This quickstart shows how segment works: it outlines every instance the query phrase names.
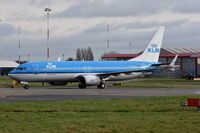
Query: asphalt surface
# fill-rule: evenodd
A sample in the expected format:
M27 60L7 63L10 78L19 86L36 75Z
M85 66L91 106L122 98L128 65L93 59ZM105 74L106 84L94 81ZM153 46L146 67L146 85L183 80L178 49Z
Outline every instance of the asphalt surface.
M27 90L26 90L22 88L0 88L0 102L29 101L54 101L71 100L92 99L106 99L119 98L138 97L142 97L163 96L168 96L187 95L200 94L200 88L198 89L186 88L111 88L101 89L91 88L87 89L69 88L40 88L36 87L38 88L31 88Z

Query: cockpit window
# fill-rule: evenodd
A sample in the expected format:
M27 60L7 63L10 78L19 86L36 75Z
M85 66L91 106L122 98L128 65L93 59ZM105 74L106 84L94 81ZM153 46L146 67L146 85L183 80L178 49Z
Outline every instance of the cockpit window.
M16 70L25 70L27 68L23 67L20 67L16 68Z

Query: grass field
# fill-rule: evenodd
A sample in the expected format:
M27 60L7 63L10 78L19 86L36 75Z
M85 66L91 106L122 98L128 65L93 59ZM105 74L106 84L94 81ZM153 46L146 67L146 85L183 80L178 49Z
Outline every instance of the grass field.
M138 87L143 88L200 88L200 81L189 80L181 79L173 79L157 78L155 78L150 79L145 79L140 81L132 82L126 82L122 83L122 86L125 87L135 87L140 88Z
M163 97L141 98L123 99L101 100L79 100L73 101L51 102L27 102L5 103L0 103L0 132L5 133L104 133L102 132L109 133L200 133L200 118L199 120L200 113L195 112L195 108L190 108L188 107L184 108L180 107L180 103L186 100L187 96L178 96L176 97ZM191 97L200 97L200 96L188 96Z
M165 97L137 98L104 100L82 100L55 102L14 102L0 103L0 133L72 133L196 133L200 132L200 113L196 112L196 109L187 107L183 109L180 105L181 102L185 102L188 97L196 97L200 98L200 94L195 96L187 96ZM200 88L200 81L195 81L180 79L146 79L144 80L131 82L122 84L122 87L162 87L166 88L173 87L183 87ZM0 86L7 87L14 81L7 77L0 77ZM42 85L37 83L29 85L33 86L40 86ZM69 84L72 86L76 86L78 84ZM22 87L21 85L16 87Z

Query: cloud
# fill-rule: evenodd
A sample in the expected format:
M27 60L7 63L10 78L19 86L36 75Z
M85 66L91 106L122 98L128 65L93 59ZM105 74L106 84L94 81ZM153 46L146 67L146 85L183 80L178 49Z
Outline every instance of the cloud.
M194 13L200 13L200 11L199 4L200 4L199 0L184 0L178 1L180 0L176 0L172 2L171 3L171 9L173 12L186 13L191 13L189 14Z
M31 0L29 1L30 5L42 6L46 6L52 4L53 4L53 0Z
M198 37L200 32L199 33L200 25L200 21L198 22L193 22L187 23L183 25L177 25L176 27L167 29L167 33L168 39L169 41L170 39L175 41L180 40L189 40L187 41L182 41L182 44L178 44L176 45L181 45L186 44L191 46L192 45L198 45L199 41L196 40L196 43L195 40L193 40L191 41L192 38L197 37ZM190 41L191 43L188 42ZM199 38L198 40L200 40Z
M1 36L10 36L17 33L17 29L12 25L8 24L3 23L5 24L0 24L0 28Z
M146 22L135 20L137 21L131 21L127 23L120 22L116 23L110 23L110 33L109 37L110 41L110 50L114 51L118 51L120 53L129 53L129 43L132 42L133 51L136 53L139 52L145 48L153 36L155 32L160 25L166 25L166 30L163 43L164 47L187 47L188 44L190 44L189 48L199 44L198 43L200 40L198 36L200 26L200 22L191 22L185 19L182 19L174 21L166 21L162 22L152 21ZM89 27L75 34L65 36L61 36L55 37L50 38L49 45L52 59L55 60L63 54L67 57L75 57L75 52L77 48L85 48L91 46L95 54L95 58L98 59L107 49L107 42L108 36L106 23L100 22ZM21 53L24 55L21 57L26 59L29 52L31 61L42 60L46 60L46 38L32 38L34 37L24 39L22 38L22 44ZM9 51L3 54L10 58L17 57L18 52L17 47L17 38L14 40L4 40L3 45L4 43L4 51ZM2 26L8 31L6 35L12 35L13 33L17 34L17 30L11 25L6 25L10 28L5 28L7 26ZM31 34L23 31L24 34ZM13 48L13 43L15 45Z
M168 12L187 13L191 13L189 14L196 13L200 13L200 11L199 4L200 4L199 0L181 0L183 1L177 0L166 0L168 1L153 0L149 1L143 0L114 0L107 1L103 0L76 0L72 6L59 13L55 14L56 17L76 18L79 17L85 18L106 17L117 17L138 16L143 16L147 15L156 14L168 11Z
M159 25L165 25L166 27L164 38L163 46L168 48L172 47L187 47L185 48L197 47L200 41L200 38L198 37L199 33L200 26L200 22L192 22L183 19L183 20L172 21L168 21L160 23L157 23L155 26L153 21L148 24L145 22L140 22L140 26L136 27L132 27L124 25L125 29L124 31L119 25L123 25L121 24L115 24L115 28L110 31L110 44L111 50L118 51L121 53L127 53L129 48L129 43L132 42L132 46L134 47L135 52L139 52L139 51L144 49L150 41L152 38ZM77 34L65 37L55 39L53 43L57 43L58 48L64 46L63 48L73 49L74 51L79 47L83 48L85 47L92 46L93 50L99 52L95 52L95 56L97 57L101 56L106 49L106 43L108 36L107 37L106 27L105 23L100 23L98 24L88 28ZM131 28L134 29L144 29L140 31L134 30L126 30ZM136 23L138 23L137 20Z
M157 20L151 21L144 21L144 22L139 20L133 21L126 23L120 23L114 26L116 29L120 28L124 28L126 30L135 30L146 29L153 28L161 26L166 26L168 28L172 28L178 26L183 25L190 22L188 21L190 20L185 19L182 19L178 20L174 20L161 22L155 21Z
M95 25L90 27L87 29L86 29L83 31L81 32L92 33L102 33L103 31L103 33L107 32L107 24L105 23L97 23L99 24L95 24Z
M145 0L65 0L56 1L50 0L18 0L20 1L12 0L2 0L0 7L2 11L0 14L3 20L0 24L0 31L2 34L2 41L1 41L3 52L3 58L12 59L17 59L18 51L17 47L18 41L18 25L22 26L22 30L21 45L22 43L21 53L23 58L27 59L27 55L29 52L31 61L46 60L46 13L42 10L49 4L52 10L51 15L50 27L51 37L49 43L51 52L51 56L55 59L63 54L67 57L74 57L76 48L85 48L89 46L92 47L96 58L100 57L107 49L107 41L108 37L107 28L107 24L110 23L110 31L109 35L110 43L110 50L117 51L121 53L129 53L129 44L131 41L135 53L144 49L151 39L157 28L162 25L166 25L166 33L165 31L163 46L168 48L179 47L198 47L200 40L199 36L200 32L200 19L198 18L200 10L198 6L200 2L196 0L166 0L168 1L152 0L149 1ZM52 17L53 13L56 18Z
M105 27L106 27L105 23L99 23L88 28L76 34L72 35L52 38L50 38L49 44L52 60L56 60L58 57L62 57L62 54L64 54L66 58L71 57L75 57L75 52L77 48L86 48L90 45L92 47L96 60L107 50L106 45L107 47L107 33ZM123 24L115 24L115 28L110 32L110 51L117 51L120 53L129 53L129 43L132 42L133 52L135 53L139 52L145 48L152 38L158 27L153 25L154 22L148 22L151 24L146 26L146 22L140 22L141 27L132 27L134 28L143 29L142 31L128 30L123 30L119 25ZM165 22L167 24L163 42L163 47L172 48L177 48L175 47L184 48L189 48L193 47L198 46L198 42L200 42L199 34L200 22L190 22L186 20L177 20L179 21ZM45 37L40 39L28 39L22 40L22 44L21 53L23 59L26 59L29 52L31 61L46 60L46 41ZM3 50L8 52L3 53L4 57L9 57L9 59L15 58L17 59L18 52L17 45L17 39L16 42L9 40L4 40L3 45L4 43ZM130 29L130 26L125 27ZM144 29L145 26L149 28ZM13 48L13 43L15 45Z
M73 5L62 12L56 14L56 17L84 17L88 18L95 17L116 17L135 16L146 15L154 13L159 13L167 9L165 7L169 5L169 2L165 1L155 0L148 1L144 0L125 0L127 1L121 0L114 0L107 2L106 2L102 0L77 0Z

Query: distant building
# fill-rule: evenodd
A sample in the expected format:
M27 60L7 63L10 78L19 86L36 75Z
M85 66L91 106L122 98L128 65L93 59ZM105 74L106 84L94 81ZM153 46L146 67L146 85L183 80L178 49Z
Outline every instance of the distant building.
M199 51L195 49L163 49L162 47L160 55L159 62L166 63L168 63L172 61L172 60L176 55L177 54L179 55L177 61L176 65L178 65L179 66L176 71L178 74L178 72L184 75L200 76L200 51ZM132 58L137 57L141 52L137 54L105 54L101 57L103 61L104 60L114 60L118 61L123 60L128 60Z
M12 70L18 66L19 64L13 61L0 61L0 74L1 76L6 75Z

